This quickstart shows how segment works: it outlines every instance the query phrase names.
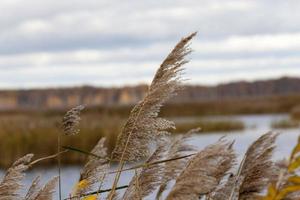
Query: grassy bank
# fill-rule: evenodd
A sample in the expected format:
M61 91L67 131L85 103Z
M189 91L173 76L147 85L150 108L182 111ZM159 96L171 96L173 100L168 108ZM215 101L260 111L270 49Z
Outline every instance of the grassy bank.
M16 158L21 156L28 152L34 153L37 157L41 157L52 154L57 153L57 144L58 134L62 134L60 128L61 116L44 117L32 116L33 117L19 115L19 116L0 117L0 151L1 152L0 166L6 166L12 163ZM89 150L98 142L98 139L104 136L108 138L108 146L112 148L114 144L117 135L121 128L122 120L116 117L117 118L110 117L110 118L88 115L83 117L80 127L81 133L75 136L66 137L62 136L62 144L75 147L82 149ZM63 163L68 164L77 163L83 161L84 157L79 154L68 153L69 155L64 157ZM46 164L50 164L57 161L53 160L49 160L43 163Z
M27 152L33 152L37 157L41 157L56 153L57 149L57 135L60 134L60 125L61 119L65 111L56 111L43 112L33 111L18 111L2 113L0 116L0 146L1 154L0 166L6 166L22 155ZM300 101L300 96L286 96L284 97L270 97L262 99L232 100L225 100L217 102L206 102L173 104L169 104L164 107L161 115L166 117L183 116L199 116L223 114L277 113L292 111L292 115L297 117L298 110L297 106ZM129 114L132 106L118 106L116 107L106 107L88 108L84 113L81 124L81 134L71 137L63 138L63 144L86 150L90 150L96 143L98 139L104 136L108 138L108 146L111 150L116 142L117 134L119 133L126 118ZM183 123L177 123L177 129L173 132L178 133L185 132L192 128L201 127L203 132L231 131L244 129L244 125L240 122L236 121L208 121L199 120L197 121L191 121ZM84 157L75 153L67 153L70 154L63 159L64 164L72 164L82 162ZM275 122L272 124L273 128L288 128L298 126L293 122ZM56 160L49 160L44 164L51 164Z
M275 129L283 129L298 128L300 124L299 121L292 119L283 119L285 120L280 120L272 122L271 127Z
M0 145L1 155L0 166L6 166L22 155L27 152L33 152L37 157L41 157L56 153L57 149L57 137L60 133L60 122L66 110L36 111L13 111L0 113ZM227 100L208 102L187 103L175 104L167 104L162 110L161 116L173 118L177 116L185 117L190 116L196 117L210 115L243 114L284 113L290 112L294 118L298 118L299 114L299 108L300 96L293 96L271 97L247 99ZM104 107L100 107L88 108L84 111L81 124L81 134L63 139L63 144L75 147L89 151L96 143L103 136L107 137L108 146L111 151L116 141L117 135L121 130L123 124L133 106L122 106ZM244 129L244 125L238 121L215 121L199 120L197 121L177 122L177 128L173 133L181 133L196 127L201 127L203 133L223 131L232 131ZM63 159L64 164L72 164L82 162L85 158L75 153L67 153L70 154ZM272 124L272 128L293 128L299 125L291 121L279 121ZM49 160L44 164L51 164L56 160Z
M15 159L23 155L28 152L32 152L38 157L42 157L48 155L55 154L57 150L57 144L58 134L61 134L60 125L63 114L47 114L43 113L21 114L12 113L10 114L0 116L0 151L1 152L0 166L7 166L12 163ZM107 113L104 116L97 113L92 113L87 111L82 116L82 120L80 124L81 133L75 136L63 137L62 138L63 145L71 146L88 151L96 144L99 138L103 137L107 137L107 145L110 151L114 147L117 137L125 121L125 118ZM240 122L236 121L206 121L199 120L197 121L177 123L177 128L172 132L177 133L183 133L193 128L201 127L203 133L208 132L239 130L243 129L244 125ZM84 161L85 157L77 153L69 152L68 156L64 156L63 161L64 164L76 164ZM42 163L44 164L54 164L57 160L49 160Z
M60 122L66 110L35 111L31 110L16 110L18 111L0 112L0 166L6 166L15 160L15 158L22 156L26 152L31 152L35 153L37 157L53 154L57 151L57 135L60 134ZM199 117L209 115L248 114L254 114L290 112L292 117L297 118L299 115L299 108L300 96L282 96L261 98L228 100L205 102L172 104L170 103L163 107L161 116L172 118L178 116L188 116ZM126 118L129 114L133 106L100 106L98 107L88 108L84 111L80 125L81 132L78 136L63 138L63 144L86 150L90 150L96 143L98 139L104 136L107 137L108 146L111 151L116 141L117 135L119 133ZM244 129L244 125L238 121L215 121L199 120L197 121L179 122L174 133L180 133L185 132L192 128L201 127L203 132L232 131ZM75 153L68 153L63 162L66 164L70 164L82 162L85 158ZM293 121L279 121L272 124L272 128L293 128L298 125ZM45 164L53 163L56 160L48 160Z
M213 121L203 120L199 120L197 121L181 123L177 123L177 126L175 132L178 133L184 133L196 127L197 127L201 128L201 132L206 133L212 132L227 131L234 131L243 130L245 127L245 125L240 121L227 120L223 121Z

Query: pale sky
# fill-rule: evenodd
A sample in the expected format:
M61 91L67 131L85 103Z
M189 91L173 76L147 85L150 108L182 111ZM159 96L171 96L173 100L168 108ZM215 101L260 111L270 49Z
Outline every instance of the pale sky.
M87 85L102 86L117 86L129 84L149 83L160 63L181 37L198 30L198 34L191 46L194 51L190 57L191 62L186 65L186 78L190 79L189 84L214 84L240 80L251 80L275 78L283 76L300 76L300 0L174 0L155 1L151 0L71 0L61 0L57 1L49 0L0 0L0 88L31 88Z

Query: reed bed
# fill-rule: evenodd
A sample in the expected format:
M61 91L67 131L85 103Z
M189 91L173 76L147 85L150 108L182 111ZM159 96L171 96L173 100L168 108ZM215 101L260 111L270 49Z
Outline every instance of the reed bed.
M240 131L245 129L246 128L244 123L242 121L234 120L195 120L197 121L187 122L183 122L185 123L180 122L176 123L176 129L173 131L176 133L185 133L192 129L196 127L201 127L201 131L197 134L202 133L219 132Z
M42 157L46 155L51 155L56 153L57 149L56 145L57 141L57 135L61 133L61 127L62 116L50 116L44 117L35 116L29 117L28 115L18 116L13 115L0 119L0 152L6 152L1 154L0 167L7 167L16 159L22 156L27 152L31 152L35 154L36 157ZM111 152L116 142L117 133L121 131L124 120L118 117L96 115L84 115L78 128L81 130L81 134L61 138L64 145L71 146L88 151L95 146L99 138L105 137L107 141L106 142L108 148L108 152ZM80 164L85 162L85 155L74 153L70 153L62 160L62 164ZM49 159L39 164L41 165L55 165L57 161Z
M59 174L43 186L39 184L39 176L35 179L25 196L20 194L21 184L27 170L39 163L55 157L63 158L66 151L72 151L87 157L86 163L82 169L79 180L67 199L80 199L89 200L104 199L111 200L116 199L137 200L146 199L151 194L155 194L157 200L161 199L172 200L195 200L199 199L214 200L247 200L260 199L265 200L300 199L300 179L298 175L300 170L300 139L288 159L283 161L275 161L271 158L275 150L275 144L278 134L271 132L264 134L251 144L243 157L242 161L238 162L236 153L234 149L234 142L223 137L214 143L200 150L190 145L188 141L195 133L199 132L200 128L193 129L184 135L170 136L170 131L176 127L175 123L159 116L160 109L168 99L176 94L181 88L183 81L181 77L184 66L187 62L186 57L190 52L189 43L196 34L193 33L180 41L163 62L156 73L145 98L136 105L131 112L128 119L120 130L116 144L110 155L104 137L101 137L91 152L87 152L75 146L66 146L64 139L86 134L80 131L79 123L83 122L80 116L83 107L79 106L67 112L62 121L62 125L57 124L61 131L57 134L60 142L59 151L49 157L36 159L32 154L28 154L15 161L7 171L0 183L0 200L13 200L17 199L34 200L49 200L54 199L54 192L58 181L59 185ZM136 173L127 185L119 186L120 175L126 170L132 170ZM113 183L109 189L103 188L103 184L109 174L113 174L115 178ZM111 164L118 164L117 171L111 171ZM134 165L130 169L126 168L127 164ZM104 123L100 119L98 123ZM60 149L65 149L62 153ZM95 186L99 190L94 190ZM120 193L121 188L124 192Z
M289 119L282 119L284 120L280 120L274 121L272 122L271 127L275 129L283 129L298 128L300 125L300 124L299 120Z
M0 160L0 167L4 168L8 167L15 160L23 155L27 152L32 152L38 157L54 154L57 150L54 144L57 139L57 135L61 133L60 125L63 117L63 115L55 114L50 115L38 114L12 114L4 116L0 116L0 151L4 152ZM81 114L81 120L78 129L80 129L81 133L75 136L66 137L62 138L65 145L75 147L87 151L91 150L96 144L98 139L104 137L106 138L106 143L108 150L108 154L112 151L116 142L117 136L127 119L118 115L113 115L94 113L84 110ZM197 134L204 134L212 132L216 132L241 130L245 127L241 122L233 120L224 120L212 121L197 119L197 121L176 123L176 130L171 130L173 134L182 134L195 127L201 127L201 131ZM83 164L85 160L85 155L74 153L70 153L62 160L62 164L66 165L73 164ZM54 165L56 164L55 160L47 160L39 164L42 165Z

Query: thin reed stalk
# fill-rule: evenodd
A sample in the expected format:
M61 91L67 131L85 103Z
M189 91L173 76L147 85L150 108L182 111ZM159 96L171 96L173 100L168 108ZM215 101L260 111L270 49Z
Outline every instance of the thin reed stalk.
M61 179L61 158L60 154L61 150L61 135L58 131L57 149L57 156L58 172L58 182L59 190L58 194L59 196L59 200L62 200L62 194Z
M59 151L61 152L52 155L40 158L33 161L29 164L29 168L30 167L34 165L45 160L56 158L60 155L65 153L69 151L70 150L66 150L62 151Z
M69 200L76 199L92 195L96 195L109 192L113 189L111 188L109 189L98 190L96 191L87 193L79 195L66 198L63 200ZM125 185L117 187L116 188L115 190L120 190L125 189L129 187L129 185Z
M133 170L140 168L147 167L154 165L175 161L182 159L188 158L196 154L197 153L193 153L193 154L186 155L184 156L176 157L174 158L161 160L149 163L145 163L138 165L128 168L122 170L121 172ZM113 172L109 172L109 174L112 174L120 172L118 171L111 171Z

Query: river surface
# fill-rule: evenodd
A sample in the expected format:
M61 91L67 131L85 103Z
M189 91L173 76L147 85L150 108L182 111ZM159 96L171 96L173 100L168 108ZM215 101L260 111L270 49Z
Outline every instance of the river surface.
M279 115L246 115L230 116L210 117L210 120L218 120L223 119L230 120L230 119L243 121L246 127L243 131L227 132L222 132L205 134L195 135L191 141L191 144L195 145L200 149L204 147L209 144L216 142L219 138L225 135L229 139L235 140L234 148L240 157L241 157L251 143L261 135L271 130L271 123L277 120L288 119L288 115L281 114ZM274 155L275 159L280 159L288 156L291 150L296 143L298 135L300 135L300 129L292 128L294 129L277 130L273 130L281 133L277 141L277 146L276 151ZM70 192L71 192L74 185L79 178L80 166L66 166L62 168L62 189L63 197L67 197ZM30 171L26 174L26 178L24 184L28 187L33 179L38 175L42 175L42 182L44 183L52 177L57 175L57 170L54 166L50 168L37 168ZM133 174L131 172L127 172L122 174L121 179L119 185L127 184ZM109 188L114 177L109 177L107 182L104 188ZM2 177L5 172L0 170L0 177ZM192 119L185 118L181 120L190 120Z

